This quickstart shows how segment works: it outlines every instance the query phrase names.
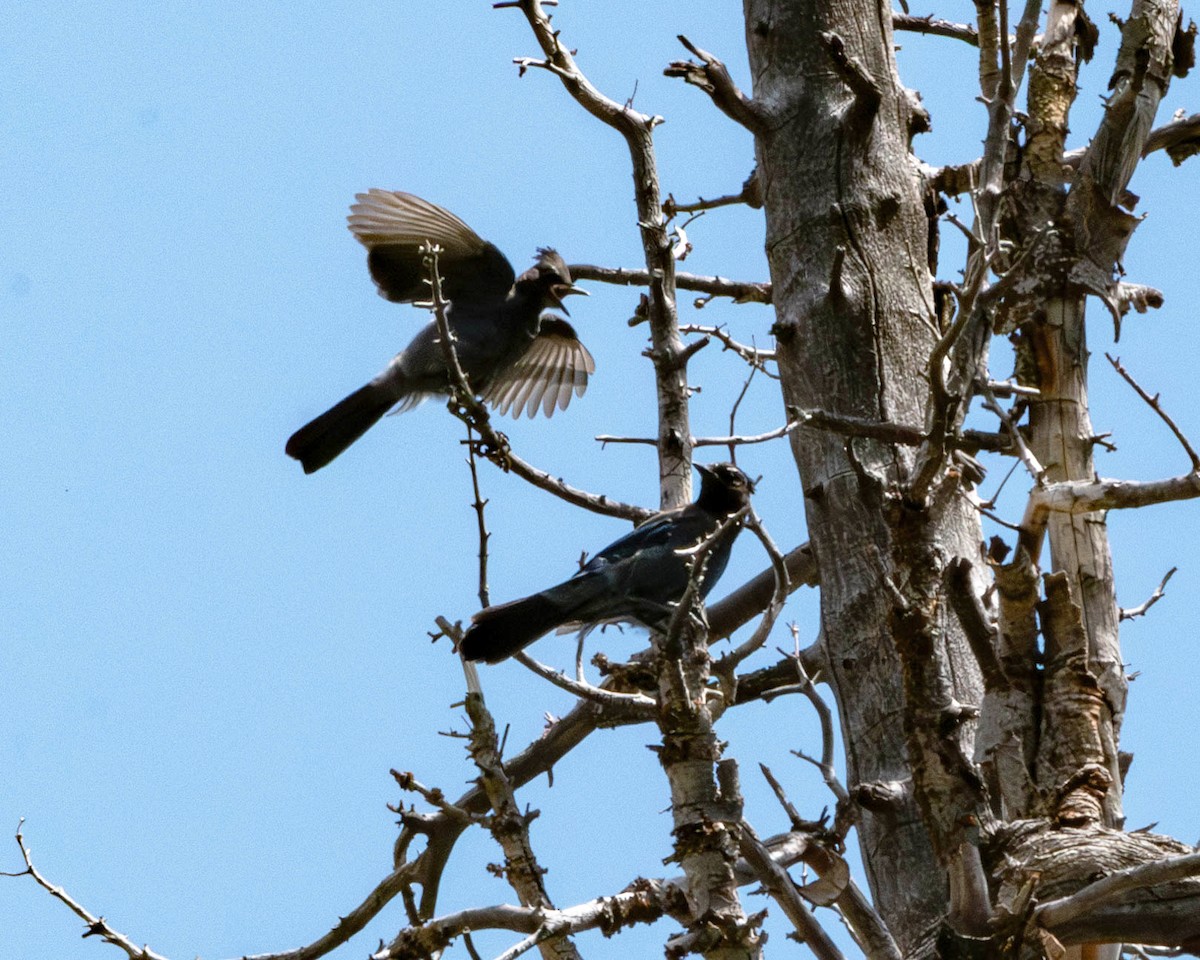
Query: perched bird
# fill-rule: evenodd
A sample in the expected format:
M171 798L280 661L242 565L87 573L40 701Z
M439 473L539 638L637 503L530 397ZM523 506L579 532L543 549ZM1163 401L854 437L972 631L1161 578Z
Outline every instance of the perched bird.
M488 404L517 418L524 409L532 419L540 405L546 416L567 407L572 394L583 395L595 362L567 320L542 312L553 305L567 312L562 300L566 295L587 293L574 285L565 261L553 249L539 249L535 265L518 277L502 252L447 210L411 194L373 189L357 195L348 220L350 230L368 250L368 267L381 295L392 302L410 303L430 297L421 245L438 244L443 293L449 303L445 313L457 356L470 385ZM309 474L331 462L390 410L407 411L432 395L450 393L449 376L435 321L430 321L376 378L291 435L285 449Z
M650 627L664 627L687 587L690 572L686 551L712 536L724 521L747 505L754 486L750 479L732 463L718 463L711 466L696 464L702 478L700 494L692 504L656 515L594 556L571 579L525 598L487 608L475 614L460 646L466 660L496 663L516 653L551 630L566 625L595 626L603 623L629 621ZM725 528L709 548L699 595L706 596L725 570L740 525Z

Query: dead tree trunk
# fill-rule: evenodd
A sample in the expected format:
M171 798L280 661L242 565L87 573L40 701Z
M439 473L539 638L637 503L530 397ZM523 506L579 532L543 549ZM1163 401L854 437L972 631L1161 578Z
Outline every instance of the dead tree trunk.
M909 151L909 138L922 113L899 81L893 58L889 7L870 2L776 4L746 0L746 21L755 99L768 114L756 147L776 308L778 352L786 406L920 426L929 418L929 358L940 338L927 254L927 224L919 179ZM953 486L935 485L923 502L905 502L900 490L912 480L918 462L914 449L806 429L792 434L812 543L821 571L821 615L827 679L836 695L847 752L847 775L863 801L860 835L868 876L878 906L903 948L911 948L948 910L949 896L943 867L958 856L951 827L933 839L920 811L926 800L913 790L906 741L938 732L913 728L938 716L952 728L944 745L969 757L972 746L958 705L979 703L980 677L944 595L944 569L955 556L976 558L981 537L977 516ZM899 608L911 606L922 623L907 623L914 658L928 658L906 675L906 685L933 699L907 715L895 619ZM936 661L936 677L915 675Z
M1111 944L1120 924L1155 943L1190 942L1179 905L1131 906L1111 892L1088 908L1081 888L1098 874L1172 857L1184 849L1163 837L1142 848L1122 836L1120 726L1125 699L1112 565L1101 509L1146 504L1169 488L1116 494L1095 481L1087 390L1086 297L1099 297L1118 324L1132 297L1115 276L1136 220L1121 207L1179 52L1190 58L1190 39L1171 0L1136 0L1123 31L1106 114L1088 149L1069 156L1065 143L1078 68L1090 55L1096 32L1077 3L1054 2L1041 24L1039 4L1030 2L1011 31L1006 4L977 3L980 90L990 119L984 153L960 182L922 182L909 140L928 118L896 77L890 7L862 0L784 5L746 0L759 182L764 207L783 396L791 418L808 415L808 426L791 434L820 581L825 677L837 697L865 865L879 911L906 953L941 953L945 935L989 939L1009 951L1041 950L1051 942ZM1034 486L1012 564L985 555L969 467L958 455L966 406L979 393L998 415ZM935 283L937 199L932 190L971 194L975 210L963 284ZM1006 415L988 387L987 344L993 332L1012 333L1018 344L1018 375L1029 397ZM882 442L878 429L847 440L813 427L833 415L924 429L919 445ZM993 563L998 617L979 599L985 559ZM1029 109L1018 121L1015 99L1030 60ZM1191 903L1194 884L1162 896ZM1195 471L1173 488L1193 497ZM1057 895L1069 908L1038 907Z

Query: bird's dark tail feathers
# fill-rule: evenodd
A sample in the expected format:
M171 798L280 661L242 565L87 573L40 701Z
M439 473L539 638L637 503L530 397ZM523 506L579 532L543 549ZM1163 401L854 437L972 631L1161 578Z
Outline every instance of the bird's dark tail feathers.
M327 465L357 440L387 413L396 402L396 391L370 382L347 397L300 429L288 439L285 449L287 455L300 461L307 475Z
M468 661L484 661L495 664L511 656L553 629L572 619L571 609L551 600L546 591L518 600L486 608L475 615L472 624L462 640L460 651Z

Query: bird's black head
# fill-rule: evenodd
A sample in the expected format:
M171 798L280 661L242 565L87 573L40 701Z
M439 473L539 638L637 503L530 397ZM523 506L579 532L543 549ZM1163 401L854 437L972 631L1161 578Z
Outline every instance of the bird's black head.
M517 280L517 285L532 288L543 298L543 306L556 306L569 316L569 312L562 301L562 297L573 294L587 295L587 291L575 286L566 263L556 251L550 248L539 248L536 264L520 276Z
M754 482L734 464L725 462L710 465L694 464L701 475L701 490L696 502L698 506L715 515L726 516L736 513L749 503L750 496L754 491Z

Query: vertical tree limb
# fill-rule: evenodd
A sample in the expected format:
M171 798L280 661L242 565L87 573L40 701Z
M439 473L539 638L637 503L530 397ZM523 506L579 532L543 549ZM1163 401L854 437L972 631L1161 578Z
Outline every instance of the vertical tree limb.
M686 357L678 329L675 256L661 202L661 192L653 145L652 130L662 119L636 111L631 104L620 104L600 92L580 70L570 50L562 42L540 0L521 0L503 6L517 6L526 17L546 59L533 65L545 67L558 76L567 90L584 109L619 132L627 143L631 160L638 222L649 279L647 314L651 333L651 357L655 368L658 403L658 443L661 508L683 507L691 498L691 456ZM520 64L529 65L532 61L518 60Z
M928 265L928 228L921 186L909 153L911 103L898 78L893 57L890 11L866 0L827 4L750 1L745 6L754 98L777 118L770 135L756 138L776 320L774 329L785 409L818 410L879 422L928 423L928 389L920 376L939 337ZM873 437L852 442L804 427L789 435L801 480L810 539L821 570L822 645L847 747L847 782L853 796L863 783L901 783L911 780L900 659L893 641L893 600L885 584L908 585L915 572L899 550L898 485L912 474L913 451ZM908 953L939 924L949 907L944 876L913 791L896 791L895 802L862 811L859 832L872 894L901 951ZM929 508L914 523L926 544L936 544L934 578L954 556L973 556L981 539L977 519L962 496L944 495L935 485ZM937 669L959 703L979 702L979 676L957 619L931 612L937 623L931 641ZM856 81L833 60L823 33L839 36ZM879 110L847 112L872 97L869 85L879 91ZM970 723L955 730L970 756Z
M472 726L469 743L470 754L480 772L480 784L494 813L490 822L490 831L505 853L505 876L524 906L554 910L554 905L547 894L543 880L544 869L540 866L532 848L528 829L532 816L522 813L517 805L512 784L501 761L493 718L484 705L482 694L468 692L465 703L467 714ZM537 945L545 960L577 960L580 956L573 943L565 936L556 936L540 940Z

